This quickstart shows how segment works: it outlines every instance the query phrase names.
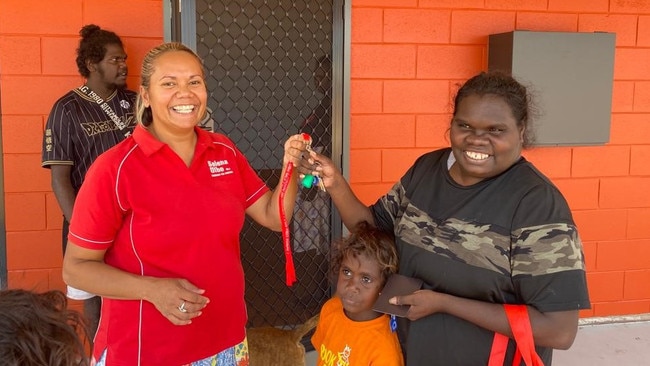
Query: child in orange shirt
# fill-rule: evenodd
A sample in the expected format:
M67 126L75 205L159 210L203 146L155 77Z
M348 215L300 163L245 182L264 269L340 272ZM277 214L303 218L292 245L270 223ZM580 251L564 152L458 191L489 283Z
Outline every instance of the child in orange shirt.
M324 304L321 310L319 323L311 340L319 356L317 366L382 366L404 366L403 358L396 332L391 330L389 316L375 311L372 308L388 277L397 271L397 255L393 236L372 226L366 222L360 222L349 236L335 245L332 261L332 273L338 276L335 296Z

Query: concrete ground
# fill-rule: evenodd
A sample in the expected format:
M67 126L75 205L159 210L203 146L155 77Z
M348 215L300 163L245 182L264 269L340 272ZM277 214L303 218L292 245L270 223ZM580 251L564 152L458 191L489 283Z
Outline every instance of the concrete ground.
M315 351L311 351L306 353L306 366L315 366L316 364L317 359L317 355Z
M569 366L578 365L601 366L633 366L650 365L650 316L647 320L643 319L639 321L612 323L592 324L580 325L574 345L567 351L555 350L554 355L553 366Z
M558 350L554 351L553 366L650 366L650 314L644 314L639 316L622 318L591 318L582 320L573 346L568 350L564 351ZM316 353L312 351L306 354L307 366L316 366Z

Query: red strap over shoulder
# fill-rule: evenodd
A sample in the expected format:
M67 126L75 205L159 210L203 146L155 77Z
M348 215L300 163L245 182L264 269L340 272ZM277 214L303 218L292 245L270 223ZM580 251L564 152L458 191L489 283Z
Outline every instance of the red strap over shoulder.
M517 346L517 350L512 364L518 366L522 358L527 366L543 366L543 362L536 352L527 307L524 305L510 305L506 304L504 307ZM499 333L495 334L489 360L487 366L503 366L508 343L508 337Z

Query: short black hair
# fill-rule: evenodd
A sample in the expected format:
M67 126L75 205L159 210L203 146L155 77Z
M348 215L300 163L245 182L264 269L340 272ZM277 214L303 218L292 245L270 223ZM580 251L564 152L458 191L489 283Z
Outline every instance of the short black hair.
M488 71L479 73L466 81L459 89L454 99L454 108L453 115L455 116L461 101L465 98L471 95L477 95L482 96L488 94L495 95L501 98L509 105L514 118L519 126L525 128L523 139L523 148L529 147L534 141L534 137L533 130L530 125L537 113L533 100L532 95L528 88L518 81L510 74L500 71Z

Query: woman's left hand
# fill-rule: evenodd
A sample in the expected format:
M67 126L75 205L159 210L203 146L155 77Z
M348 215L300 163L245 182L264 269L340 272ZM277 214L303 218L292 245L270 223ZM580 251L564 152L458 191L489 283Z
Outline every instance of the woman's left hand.
M145 299L153 304L160 313L172 323L176 325L184 325L191 324L193 318L200 316L203 310L207 305L209 301L208 297L203 296L204 290L200 289L185 279L175 278L150 278L149 282L153 289L147 292Z
M396 296L390 299L389 298L389 303L396 305L405 305L410 306L407 314L407 318L412 321L414 321L440 311L441 307L441 301L443 301L444 295L430 290L419 290L408 295Z

